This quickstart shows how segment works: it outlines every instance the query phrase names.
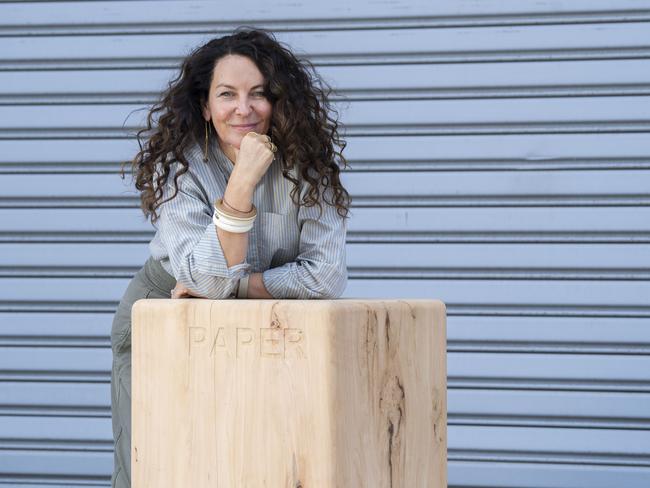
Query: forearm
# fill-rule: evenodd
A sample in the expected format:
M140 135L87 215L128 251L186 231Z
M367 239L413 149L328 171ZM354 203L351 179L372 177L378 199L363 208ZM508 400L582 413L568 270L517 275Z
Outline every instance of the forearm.
M217 227L217 235L223 251L228 267L244 262L247 255L249 232L239 233L230 232ZM254 187L242 182L235 178L231 177L225 192L224 197L225 201L234 208L245 212L251 208Z
M347 285L348 278L344 252L334 263L312 261L290 262L278 267L269 269L262 273L265 289L274 297L281 297L285 299L332 299L341 297Z
M248 298L254 298L267 299L274 298L266 289L263 283L262 277L262 273L254 273L250 275L248 287Z

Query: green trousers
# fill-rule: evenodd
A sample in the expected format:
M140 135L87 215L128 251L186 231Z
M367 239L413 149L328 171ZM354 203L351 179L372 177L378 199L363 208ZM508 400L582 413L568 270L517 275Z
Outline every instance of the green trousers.
M130 282L121 300L113 319L111 334L111 343L113 355L111 378L111 400L112 422L114 441L114 465L111 484L112 488L130 488L131 484L131 312L132 305L139 299L148 298L170 299L171 291L176 286L176 280L164 270L158 261L150 257L145 264L136 274Z

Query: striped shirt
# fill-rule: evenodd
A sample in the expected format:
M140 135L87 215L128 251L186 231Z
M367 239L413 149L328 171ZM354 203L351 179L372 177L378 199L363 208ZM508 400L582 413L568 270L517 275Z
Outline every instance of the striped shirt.
M298 206L291 200L290 193L294 185L282 175L280 160L273 162L254 190L253 203L259 210L254 226L249 232L247 256L242 263L228 267L212 218L214 201L224 195L233 166L213 137L207 164L203 159L203 152L198 144L194 144L185 153L190 169L178 179L179 192L175 197L158 208L159 220L155 223L156 233L149 245L151 256L160 261L163 268L197 296L213 299L233 297L239 280L248 274L261 272L265 288L275 298L339 298L347 285L346 248L347 221L337 213L336 208L322 201L323 213L319 219L319 205L310 207ZM177 163L172 165L163 193L163 200L174 194L173 176L182 166ZM301 182L300 198L309 190L309 184L298 177ZM331 188L327 199L331 201Z

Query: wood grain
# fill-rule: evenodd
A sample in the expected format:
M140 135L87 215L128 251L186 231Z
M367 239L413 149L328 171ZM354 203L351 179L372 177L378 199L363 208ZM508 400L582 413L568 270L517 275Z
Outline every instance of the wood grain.
M444 303L434 300L182 300L139 300L133 307L133 378L132 471L134 487L303 488L441 488L447 486L446 383L446 323Z

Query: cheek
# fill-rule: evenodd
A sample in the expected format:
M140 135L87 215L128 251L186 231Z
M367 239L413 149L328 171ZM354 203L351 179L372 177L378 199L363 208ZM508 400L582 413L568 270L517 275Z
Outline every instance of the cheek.
M221 121L227 120L235 108L234 104L228 100L220 99L215 100L213 99L210 105L210 109L212 117L216 120Z
M223 124L227 121L230 115L231 111L228 107L223 104L219 104L218 106L214 107L212 114L214 119L219 123Z
M263 117L268 120L270 120L272 113L272 106L271 104L267 102L268 103L261 104L258 109L258 113Z
M229 112L222 107L218 107L213 110L212 115L213 124L215 128L217 135L222 139L229 137L230 131L227 123L229 116Z

